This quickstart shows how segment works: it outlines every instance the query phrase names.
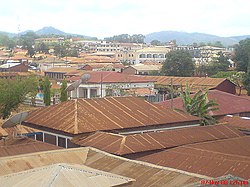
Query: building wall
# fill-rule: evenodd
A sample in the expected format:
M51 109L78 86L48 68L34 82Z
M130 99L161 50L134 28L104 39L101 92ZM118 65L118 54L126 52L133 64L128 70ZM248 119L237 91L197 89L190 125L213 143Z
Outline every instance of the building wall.
M45 76L46 76L50 79L60 80L64 79L64 74L66 73L58 72L45 72Z
M135 75L137 71L132 67L130 66L126 68L123 70L123 73L134 75Z
M28 72L28 66L24 65L25 64L21 64L13 67L7 68L0 68L0 72Z
M215 89L218 90L229 93L234 94L236 94L236 85L229 81L230 80L225 80L225 81L218 85Z
M118 96L121 94L120 91L121 90L126 90L134 88L147 88L154 89L154 84L153 82L137 83L131 83L127 82L129 83L112 83L92 84L82 84L75 90L70 92L70 97L73 98L83 98L102 97L111 96L110 93L110 91L111 89L113 94L112 96Z

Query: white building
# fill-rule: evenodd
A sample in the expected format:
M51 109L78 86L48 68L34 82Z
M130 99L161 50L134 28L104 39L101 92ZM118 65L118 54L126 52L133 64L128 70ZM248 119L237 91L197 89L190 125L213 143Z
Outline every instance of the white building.
M69 94L71 98L91 98L96 97L117 96L126 95L126 91L128 91L132 89L145 88L152 90L153 93L154 89L154 80L147 78L139 76L125 74L114 72L90 72L86 73L89 74L90 78L86 81L81 82L81 83L78 87L73 90ZM68 85L80 80L82 78L78 76L79 77L72 77L68 79L69 81Z

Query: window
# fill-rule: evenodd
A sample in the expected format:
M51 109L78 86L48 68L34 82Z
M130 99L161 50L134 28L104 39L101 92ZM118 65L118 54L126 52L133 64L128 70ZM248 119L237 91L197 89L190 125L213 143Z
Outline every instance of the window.
M58 146L66 148L66 139L61 137L58 137Z
M139 58L145 58L147 56L145 54L141 54L140 53Z
M36 136L36 140L41 141L43 141L43 133L37 133Z
M147 58L152 58L152 54L147 54Z
M55 145L56 145L56 136L44 133L44 140L45 138L44 142L49 143Z

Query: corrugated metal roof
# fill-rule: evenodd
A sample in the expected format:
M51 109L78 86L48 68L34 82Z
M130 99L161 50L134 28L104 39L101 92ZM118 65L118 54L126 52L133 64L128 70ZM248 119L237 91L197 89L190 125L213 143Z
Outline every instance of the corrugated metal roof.
M162 64L157 63L159 64L155 65L149 65L141 64L131 65L131 67L139 71L158 71L162 68Z
M231 114L235 114L247 112L250 112L250 101L249 99L240 97L235 95L220 91L216 90L210 90L208 93L208 99L210 100L214 99L219 105L219 110L214 111L212 112L214 116L217 116ZM183 103L181 98L177 98L173 99L173 108L183 109ZM158 104L161 105L167 108L171 108L171 100L167 100L156 104Z
M0 176L27 170L35 168L49 165L58 163L75 164L85 165L92 168L131 178L136 180L135 182L127 184L127 186L139 187L144 186L150 186L161 187L165 186L169 187L174 186L181 186L199 181L203 178L207 178L207 177L177 170L169 168L161 167L151 164L138 161L134 161L116 156L91 148L75 148L73 149L67 149L51 151L42 152L16 156L0 158L0 166L1 164Z
M197 90L206 88L207 89L211 89L216 87L223 82L227 80L228 81L227 79L223 78L218 78L200 77L182 77L164 76L147 76L148 78L153 79L156 81L155 84L168 86L171 85L171 79L173 84L174 85L178 85L178 86L182 85L183 86L190 85L192 90Z
M197 123L198 119L197 117L176 112L148 102L142 99L131 97L111 97L109 98L81 99L67 101L59 104L38 109L30 112L23 124L28 123L36 125L37 127L41 126L73 134L92 132L100 130L110 130L123 129L156 125L169 124L187 122L192 122Z
M87 146L94 147L113 154L122 155L147 151L172 148L178 146L190 144L215 140L225 139L239 137L245 135L233 127L218 125L214 126L204 126L192 127L154 132L140 134L128 135L122 135L110 133L102 132L97 132L87 137L81 137L81 135L72 139L72 142L81 146Z
M75 67L54 67L56 68L51 68L46 70L45 72L61 73L65 73L78 72L84 72L81 70L79 70Z
M118 186L129 183L134 181L134 179L129 178L98 170L82 165L68 164L60 163L62 164L55 164L24 171L16 173L0 176L0 186L10 187L19 186L33 187L36 186L59 187L65 186L84 187L105 187Z
M12 136L12 135L17 133L18 134L25 134L37 132L41 132L41 130L36 129L28 127L21 125L17 125L12 127L6 128L3 129L7 132L7 135Z
M20 65L22 63L8 63L0 65L0 68L5 69L6 69Z
M123 73L114 72L110 71L90 71L83 74L89 74L90 76L90 78L85 82L88 83L99 83L100 85L101 81L103 83L144 83L155 82L155 80L153 79L147 78L143 76L130 75ZM71 81L75 81L80 79L80 76L76 77L68 78L67 80Z
M17 137L13 138L9 137L7 139L1 140L0 141L0 157L3 157L16 155L30 153L44 151L60 149L62 149L63 148L54 145L38 141L25 137Z
M234 116L230 117L229 116L225 116L221 118L220 117L219 122L228 124L229 125L230 125L242 130L250 130L250 119L242 118L238 116Z
M241 137L215 141L183 146L171 149L139 158L140 160L152 163L159 165L178 169L186 171L204 175L212 177L217 177L229 174L235 175L246 179L250 178L250 136L243 136Z
M5 129L4 130L0 124L0 137L7 136L8 134Z

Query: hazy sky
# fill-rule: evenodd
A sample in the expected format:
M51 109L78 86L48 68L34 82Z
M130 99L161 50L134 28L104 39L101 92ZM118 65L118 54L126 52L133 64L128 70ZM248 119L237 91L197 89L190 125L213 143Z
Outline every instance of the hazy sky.
M191 32L200 32L222 36L245 35L250 35L250 0L2 0L0 6L0 31L4 31L18 33L18 25L20 25L20 31L30 30L37 30L45 26L52 26L65 32L80 34L91 36L95 36L99 38L125 33L132 34L147 34L153 32L168 30Z

